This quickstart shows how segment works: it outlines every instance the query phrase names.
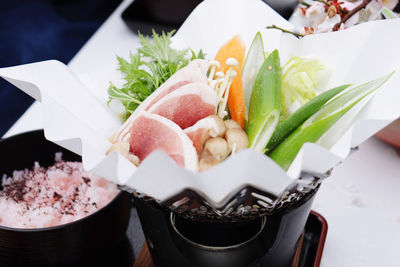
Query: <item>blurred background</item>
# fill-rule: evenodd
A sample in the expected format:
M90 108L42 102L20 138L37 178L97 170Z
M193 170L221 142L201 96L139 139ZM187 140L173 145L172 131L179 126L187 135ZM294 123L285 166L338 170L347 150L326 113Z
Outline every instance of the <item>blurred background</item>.
M0 11L0 68L51 59L55 59L67 64L121 2L123 0L21 0L17 1L2 0ZM122 18L134 32L140 31L145 34L150 33L152 29L169 31L178 28L194 7L203 0L136 0L122 13ZM18 119L34 100L2 79L0 79L0 137L4 134ZM263 0L288 20L299 0ZM400 131L400 120L391 125L390 129L380 134L380 138L400 148L400 141L397 137ZM400 3L397 7L398 12L400 8Z
M0 15L0 67L6 67L51 59L55 59L67 64L72 58L119 4L123 0L21 0L17 1L5 0L1 2ZM154 27L154 19L163 25L162 29L169 30L173 28L177 28L191 11L202 0L136 0L130 9L122 15L127 22L144 21L150 21L152 25L149 29ZM0 78L0 137L5 133L33 102L33 99ZM298 0L266 0L267 3L280 10L285 17L289 16ZM165 6L174 6L169 10L165 10ZM177 4L182 8L176 9ZM165 5L170 2L173 5ZM167 25L169 21L172 25Z
M5 67L51 59L56 59L67 64L91 36L119 4L122 0L20 0L16 1L8 0L1 1L0 16L0 67ZM0 78L0 137L4 134L33 102L33 99Z

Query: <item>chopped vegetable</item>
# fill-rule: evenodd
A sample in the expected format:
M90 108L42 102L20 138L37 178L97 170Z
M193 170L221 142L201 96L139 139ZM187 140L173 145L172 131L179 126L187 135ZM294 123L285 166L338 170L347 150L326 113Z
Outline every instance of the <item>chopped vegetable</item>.
M263 41L259 31L255 36L250 47L245 60L242 73L243 90L244 90L245 103L246 119L248 119L248 114L251 94L257 74L260 68L268 55L265 55Z
M237 75L233 80L231 87L230 85L228 100L228 106L231 118L236 121L244 128L245 112L245 101L242 83L241 72L245 54L245 46L240 36L236 35L224 45L220 48L215 58L221 65L220 71L227 72L230 66L226 63L228 59L232 57L236 59L239 64L233 69L236 71Z
M237 129L235 128L241 129L240 125L235 121L233 120L224 120L224 122L226 129Z
M267 146L266 152L271 151L277 146L294 130L299 126L312 115L316 112L327 102L342 91L351 85L344 85L329 90L319 95L302 106L286 119L280 122L277 126Z
M281 120L286 119L293 111L315 97L316 95L315 89L318 82L318 72L324 69L324 65L317 59L306 57L292 57L285 65L282 70L282 105Z
M317 142L328 129L353 107L368 95L376 90L380 87L390 78L393 73L388 75L358 86L351 89L335 98L324 106L316 113L309 118L278 146L273 150L269 156L284 169L288 169L303 145L308 142Z
M281 109L281 70L278 50L274 50L265 61L261 67L257 75L252 91L250 102L249 118L247 127L247 131L250 147L255 150L264 153L265 148L278 123Z
M117 57L119 64L119 69L125 76L126 83L120 89L111 83L108 90L109 98L109 102L112 100L119 100L125 107L124 119L127 119L141 103L154 91L178 70L187 65L189 61L198 58L204 58L204 54L201 50L197 56L193 51L190 59L189 49L181 50L176 50L170 47L171 41L170 39L174 31L167 33L162 32L160 35L153 31L152 42L149 38L139 34L141 47L138 49L136 54L130 54L130 62L120 57Z

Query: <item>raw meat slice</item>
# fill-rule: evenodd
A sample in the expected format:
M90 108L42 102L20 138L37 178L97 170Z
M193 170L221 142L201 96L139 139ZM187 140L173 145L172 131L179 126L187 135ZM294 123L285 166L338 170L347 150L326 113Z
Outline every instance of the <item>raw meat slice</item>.
M119 133L113 136L113 142L123 139L127 134L129 138L129 130L131 127L131 122L143 111L148 109L159 100L170 93L184 85L189 84L195 82L207 84L207 78L206 74L210 65L209 61L205 60L198 59L194 60L185 67L179 70L173 75L147 98L135 111L128 119L120 128Z
M202 83L191 83L183 86L164 97L151 107L148 111L159 115L171 120L177 124L183 129L185 129L193 125L200 120L216 113L217 105L217 96L213 89L207 85Z
M207 76L206 76L209 65L209 61L203 60L194 60L187 66L178 71L172 76L154 92L151 96L151 102L150 100L146 106L145 104L145 110L149 110L154 104L165 96L177 89L187 84L196 82L199 83L207 84Z
M140 115L136 117L132 124L130 131L131 138L128 141L130 145L130 151L142 161L155 150L160 150L166 153L179 165L189 170L196 171L198 170L198 159L196 151L191 140L183 131L180 127L171 121L161 116L144 111Z
M226 129L223 120L217 116L213 115L198 121L195 125L184 130L184 131L189 137L192 141L197 152L198 153L202 152L205 142L211 137L223 136Z

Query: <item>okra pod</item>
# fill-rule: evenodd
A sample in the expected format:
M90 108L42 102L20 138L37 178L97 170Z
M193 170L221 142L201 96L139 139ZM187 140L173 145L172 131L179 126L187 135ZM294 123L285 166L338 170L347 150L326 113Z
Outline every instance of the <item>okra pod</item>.
M292 162L303 145L308 142L317 142L328 129L353 107L368 95L376 90L380 87L390 78L393 73L385 76L358 86L351 89L335 98L324 106L317 112L308 119L282 142L282 143L273 150L269 156L279 165L284 169L288 170Z
M275 148L294 130L298 127L306 120L316 112L326 103L335 96L351 85L344 85L342 86L336 87L327 91L322 93L302 106L292 114L286 119L278 123L277 127L270 140L268 144L266 149L266 153L271 152Z

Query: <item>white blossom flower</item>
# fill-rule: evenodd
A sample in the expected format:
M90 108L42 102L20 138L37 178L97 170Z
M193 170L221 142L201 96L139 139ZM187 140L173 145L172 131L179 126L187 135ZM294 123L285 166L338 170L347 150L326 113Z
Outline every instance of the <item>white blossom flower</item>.
M343 5L342 3L341 6L343 9L346 9L350 11L359 5L361 1L353 2L343 1Z
M366 6L365 11L369 13L370 13L368 20L369 21L376 20L380 18L381 14L381 12L380 12L383 7L383 5L382 0L373 0Z
M329 16L334 16L330 19L326 12L327 8L326 5L321 2L313 1L313 3L307 8L302 9L305 14L303 13L305 17L309 22L312 26L311 30L315 33L329 32L333 30L334 26L338 23L341 22L341 18L339 14L334 15L336 12L330 12ZM400 0L372 0L365 8L354 14L343 23L340 25L339 30L345 29L357 24L369 21L381 19L382 8L385 7L392 10L399 4ZM349 11L352 10L358 6L363 3L363 0L342 0L340 7Z
M359 23L359 14L358 12L352 16L346 21L345 26L347 28ZM347 1L343 1L344 3L340 6L344 9L346 9L350 11L356 7L360 4L359 1L352 3Z
M323 3L319 2L313 2L313 4L309 7L307 8L306 13L305 15L307 19L309 19L312 24L313 27L315 28L324 21L327 16L325 10L325 6Z
M318 33L331 32L335 25L341 21L341 18L338 14L331 18L330 19L327 15L324 21L319 25L318 26L316 32Z

